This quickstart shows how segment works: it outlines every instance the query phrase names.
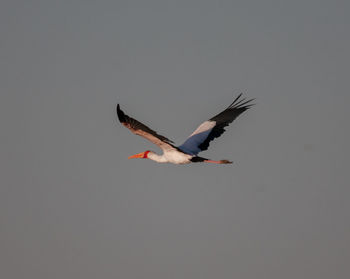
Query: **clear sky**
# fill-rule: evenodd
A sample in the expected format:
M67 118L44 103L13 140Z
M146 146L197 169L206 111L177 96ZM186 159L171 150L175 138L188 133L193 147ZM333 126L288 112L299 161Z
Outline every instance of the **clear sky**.
M350 183L349 174L350 30L349 1L298 0L294 1L104 1L5 1L0 4L0 173L0 277L37 279L104 278L142 279L189 278L343 279L350 278ZM217 139L202 156L212 158L234 160L234 165L195 164L186 166L162 165L146 160L128 160L127 156L150 149L158 151L151 143L132 134L115 120L115 106L118 102L127 113L179 144L202 122L224 109L240 91L248 98L256 98L256 106L239 117L221 138Z

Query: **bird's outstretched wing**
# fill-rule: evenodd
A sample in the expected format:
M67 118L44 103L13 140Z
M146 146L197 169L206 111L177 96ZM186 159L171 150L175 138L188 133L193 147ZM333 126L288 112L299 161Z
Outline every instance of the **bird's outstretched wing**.
M224 128L234 121L239 115L248 109L254 104L250 103L255 99L246 100L245 98L241 98L242 94L241 92L236 98L231 105L226 108L225 110L208 120L202 123L189 137L183 144L178 147L182 151L192 155L196 155L200 152L208 149L210 142L216 138L220 137L225 131Z
M120 108L119 104L118 104L116 109L118 118L121 123L133 133L140 136L145 138L158 146L162 149L164 150L168 150L175 149L175 148L172 144L173 142L167 138L163 136L156 133L156 132L140 122L126 115Z

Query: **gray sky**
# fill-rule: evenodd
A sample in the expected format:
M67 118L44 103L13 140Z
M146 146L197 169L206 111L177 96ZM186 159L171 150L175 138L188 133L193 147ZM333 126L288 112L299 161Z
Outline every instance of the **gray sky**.
M127 1L2 1L0 9L0 116L1 134L0 157L0 278L86 278L160 279L169 278L224 278L309 279L350 278L349 108L350 22L349 1ZM135 136L115 121L115 106L118 102L127 113L180 144L202 122L226 107L239 92L256 99L257 105L237 119L203 156L215 159L227 158L234 161L233 165L196 164L185 166L163 165L144 160L127 160L128 156L148 149L159 150L144 139Z

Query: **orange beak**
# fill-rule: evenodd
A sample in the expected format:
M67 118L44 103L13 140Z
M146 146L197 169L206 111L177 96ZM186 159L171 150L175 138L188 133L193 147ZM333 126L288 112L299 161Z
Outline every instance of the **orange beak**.
M136 154L128 157L128 159L139 158L144 158L145 152L141 152L141 153Z

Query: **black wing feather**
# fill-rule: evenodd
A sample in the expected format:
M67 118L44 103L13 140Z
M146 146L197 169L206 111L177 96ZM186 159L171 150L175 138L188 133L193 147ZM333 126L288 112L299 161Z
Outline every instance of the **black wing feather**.
M210 121L215 121L216 125L209 134L207 138L198 146L202 151L207 150L211 141L219 137L226 131L224 128L234 121L237 117L252 106L250 102L255 99L246 100L245 98L241 99L242 93L240 93L229 107L217 115L211 118Z
M131 128L135 130L141 130L152 135L162 141L169 144L174 143L171 140L161 135L160 135L153 130L148 127L142 123L133 118L130 117L123 112L120 108L119 104L118 104L116 109L119 121L123 124L127 124L130 125Z

